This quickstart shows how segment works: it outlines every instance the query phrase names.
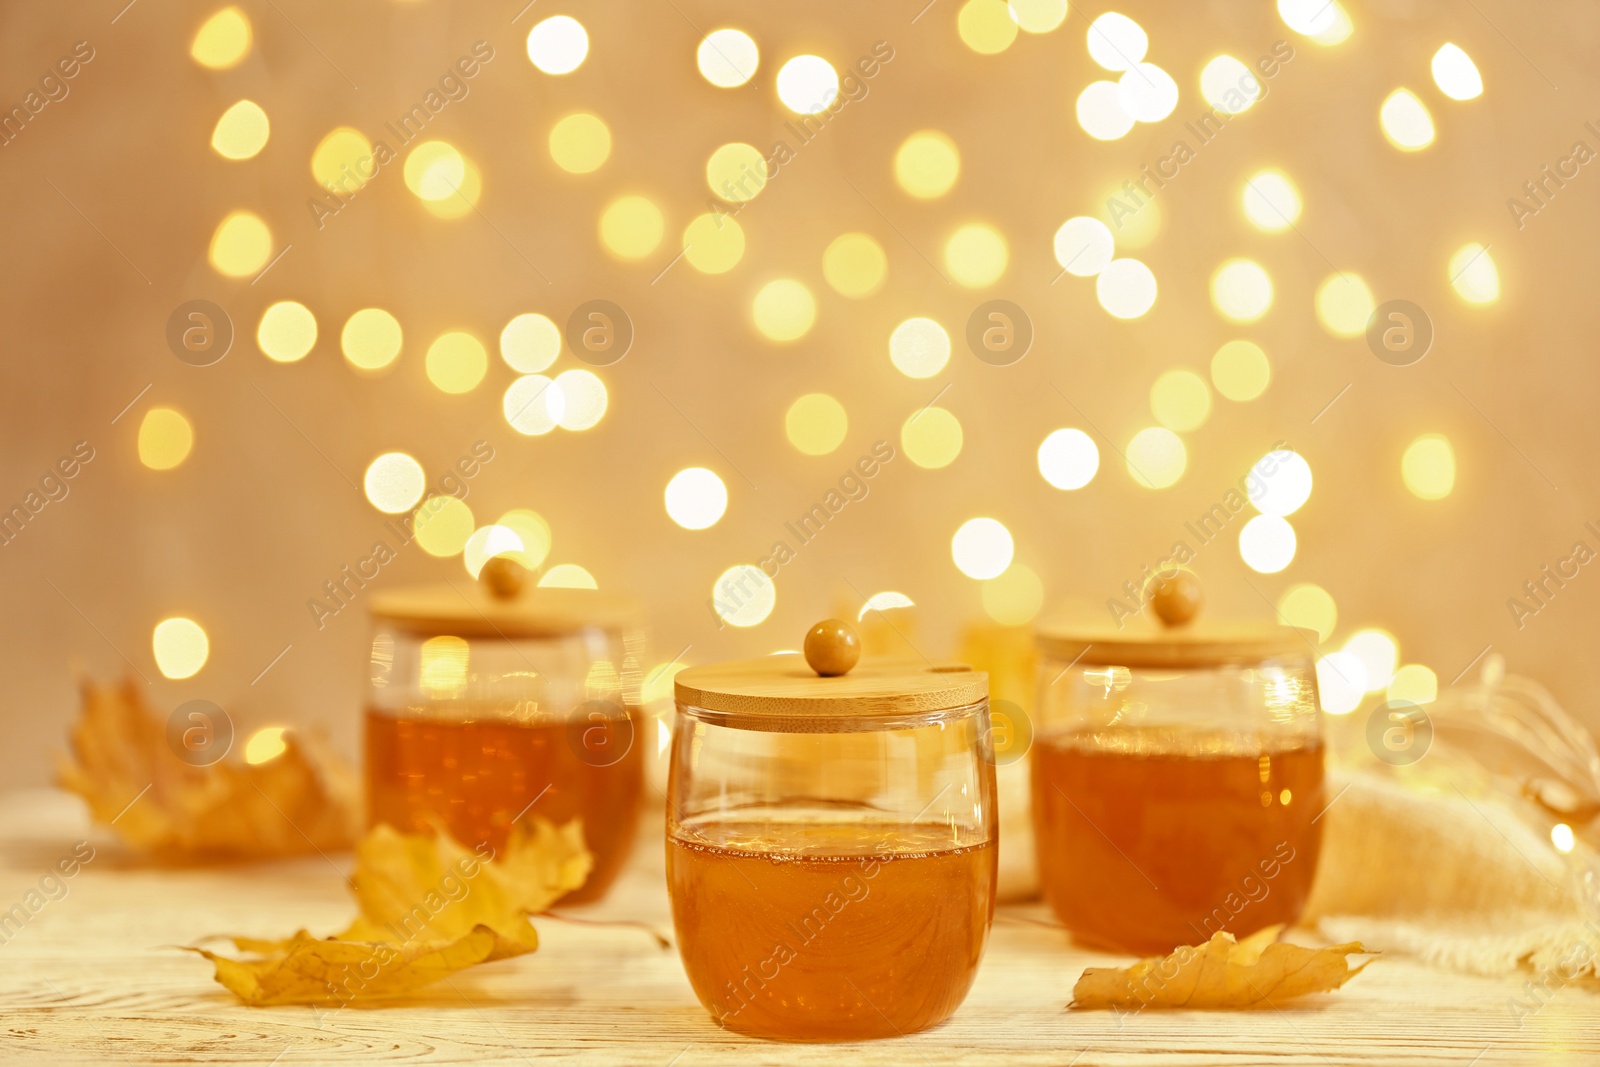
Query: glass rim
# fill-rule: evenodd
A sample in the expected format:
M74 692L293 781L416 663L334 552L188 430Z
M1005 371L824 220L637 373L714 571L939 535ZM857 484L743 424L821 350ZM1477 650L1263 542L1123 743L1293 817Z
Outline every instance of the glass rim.
M675 700L677 713L695 721L726 728L754 732L793 734L834 734L903 731L962 721L987 712L990 701L986 696L979 701L951 707L917 710L895 707L880 712L856 711L847 713L827 712L808 714L713 710Z

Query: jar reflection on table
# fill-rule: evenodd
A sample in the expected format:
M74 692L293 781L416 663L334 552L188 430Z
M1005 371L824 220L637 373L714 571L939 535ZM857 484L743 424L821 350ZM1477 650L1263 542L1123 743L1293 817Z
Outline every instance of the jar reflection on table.
M786 717L751 709L731 713L684 699L685 687L718 685L701 672L746 666L803 680L809 672L797 655L687 670L678 676L679 709L669 785L667 873L680 952L693 988L719 1025L755 1035L793 1040L848 1040L905 1035L943 1021L961 1004L977 971L992 920L996 874L995 771L987 753L987 707L981 676L963 670L948 687L965 692L960 705L915 714L878 716L817 710L808 717ZM835 692L847 692L852 681L825 678Z
M1043 637L1037 722L1032 752L1033 814L1042 891L1061 922L1079 939L1091 945L1146 954L1167 953L1179 945L1203 942L1222 929L1241 937L1272 924L1295 922L1309 894L1320 851L1320 816L1326 804L1315 674L1308 653L1277 640L1259 660L1246 653L1246 662L1200 662L1174 667L1071 661Z
M566 904L599 899L619 874L633 845L642 799L646 724L639 711L639 640L636 630L584 622L571 606L584 604L583 590L535 590L512 618L500 604L493 634L485 634L483 624L463 626L472 636L428 632L444 626L382 616L392 601L375 602L369 699L365 725L368 822L416 832L441 824L463 844L503 850L515 823L537 817L559 825L578 817L595 864L584 886L562 898ZM530 619L540 619L536 633L526 633Z

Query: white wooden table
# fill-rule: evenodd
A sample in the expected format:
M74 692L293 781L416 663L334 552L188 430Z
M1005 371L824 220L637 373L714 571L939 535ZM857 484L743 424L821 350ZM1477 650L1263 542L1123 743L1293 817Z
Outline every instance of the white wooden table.
M633 1064L682 1067L715 1064L1235 1064L1600 1064L1600 992L1568 986L1519 1027L1506 1006L1523 982L1453 975L1394 958L1381 959L1340 991L1284 1008L1243 1013L1149 1012L1120 1019L1110 1012L1066 1012L1071 989L1083 967L1125 961L1077 948L1044 920L1039 904L1002 907L974 990L956 1016L936 1029L904 1039L843 1046L764 1043L718 1030L697 1002L672 951L662 951L642 932L540 921L541 948L536 954L473 969L410 1000L373 1009L245 1008L212 980L207 962L173 948L210 932L285 934L302 925L322 934L340 928L354 913L341 879L349 856L179 871L142 869L88 827L75 799L39 791L0 797L0 912L21 901L74 843L88 837L98 854L19 930L0 926L1 1063L335 1063L348 1060L437 1064ZM645 836L630 872L607 900L583 915L644 920L671 934L658 833Z

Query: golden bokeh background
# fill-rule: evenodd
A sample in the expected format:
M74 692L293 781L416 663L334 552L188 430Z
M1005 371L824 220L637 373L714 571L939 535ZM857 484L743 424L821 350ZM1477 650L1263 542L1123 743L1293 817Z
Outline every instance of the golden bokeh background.
M321 724L354 751L371 586L446 579L462 584L497 551L520 552L546 582L632 591L648 604L655 660L698 662L793 647L818 617L909 599L917 646L944 656L972 622L1021 624L1067 606L1109 622L1108 601L1188 542L1215 615L1285 615L1323 631L1329 710L1349 710L1348 678L1396 674L1394 693L1423 697L1495 651L1594 725L1600 668L1590 654L1600 590L1574 546L1600 547L1592 470L1597 202L1575 142L1600 150L1589 55L1600 12L1577 2L1449 7L1398 0L1120 5L1117 17L1040 0L778 6L359 0L108 3L8 8L0 38L12 124L0 138L8 340L2 508L24 508L3 546L6 771L21 784L42 782L75 704L74 673L143 675L159 705L213 699L247 731L268 724ZM1374 307L1395 299L1423 308L1436 334L1426 358L1405 367L1379 360L1365 338ZM601 299L624 311L633 341L618 363L587 365L565 337L574 310ZM1009 366L978 358L968 320L994 299L1022 309L1032 348ZM196 299L224 309L235 336L223 359L178 358L168 319ZM1267 490L1204 544L1191 528L1276 449ZM842 503L804 545L790 528L833 492ZM363 565L379 573L340 605L325 589ZM844 79L838 103L807 120L795 110L826 99L829 70ZM431 90L436 94L403 145L394 128ZM401 549L391 524L414 515L416 541ZM1228 92L1264 70L1253 99Z

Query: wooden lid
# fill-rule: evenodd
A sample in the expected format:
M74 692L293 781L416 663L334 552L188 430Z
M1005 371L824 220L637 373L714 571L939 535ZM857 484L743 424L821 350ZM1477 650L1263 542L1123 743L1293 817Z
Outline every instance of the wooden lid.
M675 675L676 702L704 721L743 729L790 732L845 732L912 727L966 716L988 697L988 676L962 664L934 664L912 659L863 659L846 675L820 677L797 652L688 668Z
M1039 650L1051 658L1087 666L1122 666L1132 668L1195 668L1235 664L1247 665L1287 656L1309 657L1315 653L1316 632L1265 623L1201 623L1169 630L1142 619L1128 621L1121 631L1109 625L1101 629L1063 624L1041 626L1035 639Z
M465 637L518 639L564 636L590 629L620 632L639 626L641 613L630 599L595 590L534 587L508 597L494 596L479 585L464 583L400 588L373 594L367 605L372 619L421 636L451 635Z
M1154 580L1146 591L1152 611L1124 621L1120 628L1109 625L1047 624L1040 627L1036 639L1040 651L1053 658L1083 665L1175 669L1254 664L1281 657L1314 655L1317 635L1312 631L1264 622L1195 622L1204 594L1192 572L1180 570Z

